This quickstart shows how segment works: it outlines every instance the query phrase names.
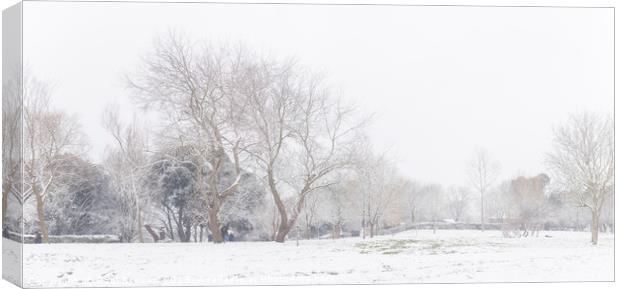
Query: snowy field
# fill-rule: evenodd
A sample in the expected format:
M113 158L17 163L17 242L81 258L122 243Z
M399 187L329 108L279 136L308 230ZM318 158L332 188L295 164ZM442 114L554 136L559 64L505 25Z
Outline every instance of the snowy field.
M8 239L2 238L2 248L3 252L2 259L2 274L3 278L12 283L20 285L21 281L21 266L15 266L15 264L20 264L21 256L21 250L20 243L12 241Z
M208 243L113 244L61 244L41 245L27 244L24 248L24 286L37 287L187 285L325 284L355 283L516 282L549 281L613 281L613 234L602 234L599 247L588 244L589 234L584 232L543 232L539 238L524 238L506 239L497 231L436 231L409 231L389 236L382 236L371 239L351 238L336 240L319 240L301 241L298 247L294 241L281 244L271 242L214 244Z

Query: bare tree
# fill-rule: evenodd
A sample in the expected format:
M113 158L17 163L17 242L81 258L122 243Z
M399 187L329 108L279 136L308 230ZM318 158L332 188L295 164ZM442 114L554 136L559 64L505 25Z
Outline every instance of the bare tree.
M430 183L423 186L422 191L423 191L423 195L427 198L425 206L429 207L430 213L430 220L432 223L433 234L436 232L436 224L439 220L442 211L442 207L444 207L445 193L443 188L440 184L434 183Z
M450 187L448 190L448 206L451 215L453 219L457 222L461 221L464 215L467 211L469 204L471 200L471 191L466 187Z
M332 225L332 237L335 239L339 239L342 234L343 227L346 221L345 212L345 206L344 197L340 194L330 191L330 195L331 201L330 199L331 206L330 215L330 221Z
M481 229L483 232L485 228L484 225L485 221L484 212L484 197L498 177L500 169L499 164L491 159L487 151L482 148L478 148L474 153L474 155L468 165L467 171L470 182L473 187L480 195L480 215Z
M560 188L569 195L578 206L588 208L591 212L591 242L597 245L598 239L599 221L601 210L607 198L614 193L614 134L613 121L611 117L597 115L592 113L582 113L571 116L567 123L554 129L553 151L547 155L547 164L553 174L553 179Z
M223 204L237 189L241 175L239 154L242 135L237 126L246 108L238 90L239 82L243 80L243 64L246 59L244 49L236 47L214 47L207 44L198 48L178 34L170 33L168 37L158 42L153 52L144 59L144 65L138 76L128 80L129 86L135 93L135 99L146 108L154 107L168 116L169 125L166 129L165 135L175 137L177 142L189 144L197 158L194 164L197 168L197 189L206 196L208 210L208 225L215 243L223 242L218 215ZM227 184L222 183L222 167L230 158L234 164L235 170L234 182Z
M21 82L17 77L13 78L9 78L3 85L2 112L2 209L2 222L4 226L10 200L8 196L12 196L21 206L22 202L21 172L22 168L21 148L22 142L22 119ZM17 73L12 73L12 75L20 75Z
M418 182L408 181L406 185L405 193L403 194L404 200L403 200L407 207L407 213L409 221L413 224L417 221L418 213L420 207L422 202L423 196L422 191L422 187Z
M545 214L546 208L544 207L545 203L545 197L546 187L550 181L549 177L545 174L540 174L534 177L528 177L520 176L510 181L510 186L506 200L506 214L509 222L518 223L523 231L522 236L527 237L530 233L538 235L539 230L542 226L541 222Z
M305 225L305 238L311 239L313 236L317 236L317 240L319 237L319 223L318 210L321 204L321 194L318 192L307 197L306 203L302 211L304 221Z
M351 122L352 110L332 99L321 78L299 67L292 61L280 61L251 54L246 49L224 45L217 47L207 45L200 48L172 32L169 37L159 42L153 53L145 58L144 66L138 77L129 80L129 86L135 92L136 100L146 107L154 107L168 116L169 124L165 135L175 137L175 141L189 144L200 158L195 164L198 169L197 189L205 194L208 203L209 227L215 242L224 241L220 233L218 214L224 202L237 191L241 174L241 157L248 156L254 161L257 173L262 176L274 199L280 219L275 240L282 243L296 221L309 194L332 183L328 175L350 164L349 154L351 142L359 125ZM236 177L232 183L223 181L221 170L228 160L234 164ZM287 208L282 199L282 191L292 191L295 198L293 208Z
M114 106L108 106L104 112L103 117L103 124L113 138L116 146L109 152L106 162L106 166L108 173L111 177L113 185L118 193L120 209L123 216L120 221L121 233L123 237L124 241L131 241L136 234L139 242L144 242L143 229L143 215L148 199L144 190L143 181L143 177L147 168L147 157L146 152L148 148L148 141L147 136L134 117L134 121L128 125L123 125L119 116L118 107Z
M34 78L30 78L24 81L24 171L24 192L22 201L26 202L33 194L36 201L36 209L39 229L42 235L42 241L48 243L48 228L45 215L45 201L60 177L59 174L66 170L60 169L69 153L78 153L84 149L85 143L79 129L80 128L76 119L52 108L50 104L50 91L46 84Z
M275 238L275 242L284 242L287 235L294 226L305 204L307 196L334 183L330 175L348 166L351 162L351 145L354 141L360 124L351 121L352 110L343 106L338 102L331 101L331 95L322 83L322 78L307 72L290 61L261 60L247 69L245 89L241 93L246 96L251 109L247 110L246 127L246 134L253 139L245 150L255 160L258 173L263 175L276 205L279 216L278 227ZM283 200L283 194L288 191L294 196L293 207L288 207Z
M372 238L376 235L381 218L386 217L387 213L392 210L396 211L398 202L406 191L407 187L407 181L399 176L397 169L386 160L385 156L375 156L368 152L365 156L363 161L359 162L356 169L356 182L363 201L362 212L362 237L365 238L367 234Z
M511 182L510 180L505 180L496 185L490 190L486 196L485 203L485 209L486 215L499 220L503 219L508 218L511 213L510 210L510 206Z
M359 203L358 191L357 180L346 176L345 174L341 174L335 177L342 180L327 190L324 201L321 205L323 210L321 211L325 216L325 220L332 225L332 235L334 239L340 238L342 234L343 228L348 222L359 215L358 213L360 204Z

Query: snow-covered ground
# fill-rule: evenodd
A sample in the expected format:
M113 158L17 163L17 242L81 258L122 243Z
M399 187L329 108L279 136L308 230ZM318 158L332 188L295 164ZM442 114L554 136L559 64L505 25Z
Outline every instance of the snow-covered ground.
M2 277L8 281L14 284L20 285L22 279L21 275L22 265L21 266L22 255L20 243L12 241L8 239L2 238L2 249L3 253L2 260Z
M300 241L299 247L294 240L283 244L268 242L212 244L207 243L111 244L61 244L41 245L27 244L24 248L24 283L25 287L82 286L218 285L380 283L457 282L609 281L614 279L613 235L602 234L599 246L589 245L589 234L585 232L543 232L539 238L524 238L506 239L497 231L436 231L410 231L388 236L382 236L371 239L351 238L336 240L318 240Z

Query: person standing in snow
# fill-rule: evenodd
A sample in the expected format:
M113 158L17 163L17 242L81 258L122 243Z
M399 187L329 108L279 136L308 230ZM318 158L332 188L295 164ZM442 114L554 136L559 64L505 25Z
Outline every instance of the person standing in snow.
M222 237L224 238L224 241L229 241L228 238L228 225L226 225L222 227L221 230Z
M40 232L38 231L36 231L35 234L34 243L36 244L40 244L42 241L42 237Z
M228 229L227 233L228 241L233 242L234 240L234 233L232 229Z

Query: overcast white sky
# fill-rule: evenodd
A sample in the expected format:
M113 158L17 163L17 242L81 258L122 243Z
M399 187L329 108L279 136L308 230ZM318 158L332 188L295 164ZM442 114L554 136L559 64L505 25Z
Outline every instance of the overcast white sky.
M519 173L536 174L544 170L544 153L549 151L552 127L564 121L570 113L588 110L605 113L613 113L613 38L612 9L351 6L254 5L99 3L52 3L26 2L24 10L24 61L36 76L54 84L54 104L78 115L91 141L93 160L99 160L109 139L100 123L102 109L110 101L120 102L128 116L132 108L122 78L123 73L131 73L141 57L150 50L154 39L171 28L184 31L191 37L244 42L252 47L282 56L297 56L305 65L327 73L330 81L349 98L358 102L363 111L377 113L369 134L377 150L389 150L405 175L418 180L440 182L446 184L466 184L465 167L476 146L484 146L502 166L502 177L507 178Z

